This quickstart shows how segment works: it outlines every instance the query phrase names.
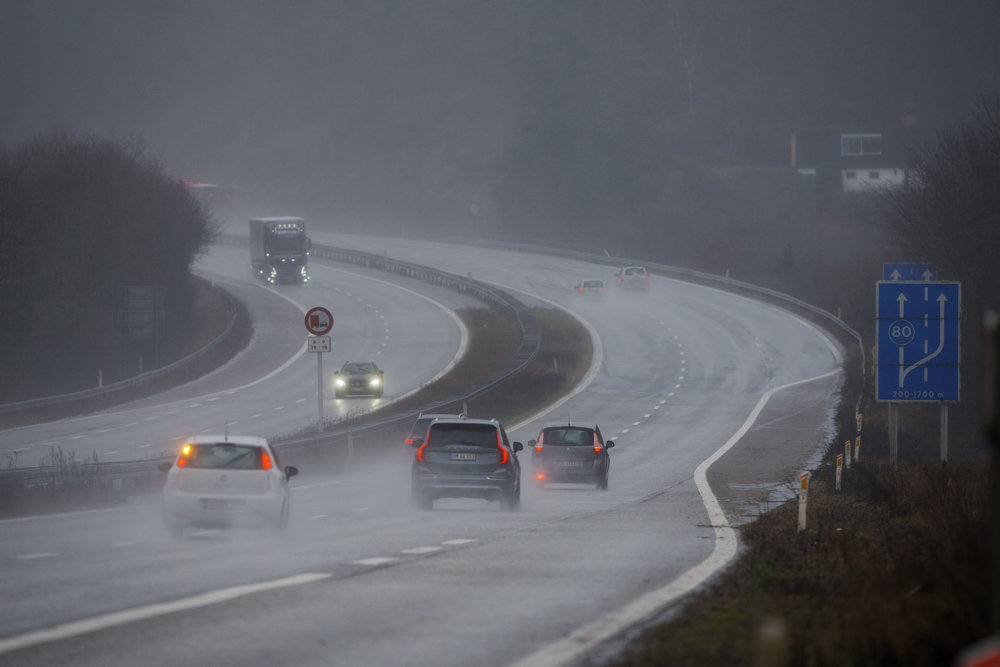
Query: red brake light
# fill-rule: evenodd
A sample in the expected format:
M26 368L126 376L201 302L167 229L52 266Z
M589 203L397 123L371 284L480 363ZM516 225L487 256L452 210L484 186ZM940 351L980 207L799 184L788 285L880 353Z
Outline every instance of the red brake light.
M509 455L507 450L502 444L501 437L498 431L496 435L497 442L497 446L501 453L501 458L498 464L507 464L509 460Z
M270 456L266 452L262 452L261 457L261 465L264 470L269 470L272 466L272 462Z
M596 431L593 437L593 447L595 453L599 453L603 450L600 443Z
M541 452L544 444L543 440L544 436L544 431L538 435L539 437L535 445L535 452Z
M538 474L537 472L536 478L537 480L542 481L546 478L545 477L544 473L540 472Z

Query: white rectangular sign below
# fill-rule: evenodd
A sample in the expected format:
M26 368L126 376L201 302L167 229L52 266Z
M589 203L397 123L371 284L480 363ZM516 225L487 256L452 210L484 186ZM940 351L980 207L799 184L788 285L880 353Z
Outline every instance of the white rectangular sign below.
M308 346L308 351L312 353L329 353L331 350L331 336L311 336L307 338Z

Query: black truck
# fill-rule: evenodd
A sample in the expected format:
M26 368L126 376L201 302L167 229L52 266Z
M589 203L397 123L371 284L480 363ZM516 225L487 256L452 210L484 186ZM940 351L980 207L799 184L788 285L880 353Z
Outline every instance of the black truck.
M297 217L266 217L250 219L249 225L252 270L256 276L270 284L281 282L305 283L309 281L308 267L308 257L312 243L305 233L305 220Z

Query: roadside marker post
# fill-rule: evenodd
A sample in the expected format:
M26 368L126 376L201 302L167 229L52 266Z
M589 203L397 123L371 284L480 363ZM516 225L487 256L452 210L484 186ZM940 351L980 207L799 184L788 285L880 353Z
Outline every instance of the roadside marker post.
M808 481L810 474L808 472L800 474L799 512L798 510L798 531L801 532L806 529L806 515L807 501Z
M842 489L842 480L843 464L844 454L838 454L837 457L836 469L835 486L835 490L839 493Z

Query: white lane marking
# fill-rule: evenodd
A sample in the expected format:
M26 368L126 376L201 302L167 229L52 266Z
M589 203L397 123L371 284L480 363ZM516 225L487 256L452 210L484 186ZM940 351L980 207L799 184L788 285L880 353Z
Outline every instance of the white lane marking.
M35 553L18 555L17 558L20 560L31 560L38 559L56 557L60 554L56 552L41 552L39 553Z
M431 553L442 550L442 547L438 546L424 546L402 550L400 553L404 554L421 555Z
M361 559L351 562L355 565L369 566L373 567L397 561L398 559L394 557L373 557L369 558Z
M441 545L450 546L459 546L468 544L473 543L477 541L476 539L462 538L458 539L454 539L440 542Z
M311 520L324 519L329 517L329 515L325 514L319 514L315 515L312 515L307 518Z
M159 616L216 604L253 594L270 590L307 584L331 577L330 573L305 573L275 580L234 586L168 602L154 604L127 610L109 613L44 629L0 639L0 654L27 647L86 634L129 623Z
M841 355L826 338L838 363L838 368L826 373L773 388L764 394L741 426L726 443L695 469L694 479L709 516L709 522L715 532L715 543L712 553L704 560L683 573L676 579L659 589L650 592L600 618L573 631L563 638L510 665L509 667L553 667L566 664L581 657L596 646L690 592L701 585L723 567L736 555L738 544L737 536L707 481L707 470L739 441L751 427L772 396L779 391L840 374Z

